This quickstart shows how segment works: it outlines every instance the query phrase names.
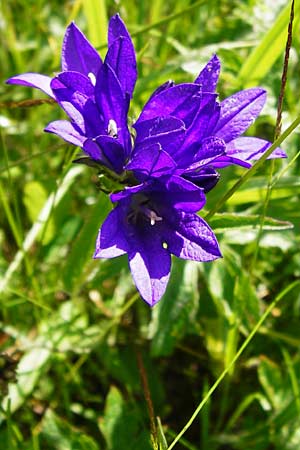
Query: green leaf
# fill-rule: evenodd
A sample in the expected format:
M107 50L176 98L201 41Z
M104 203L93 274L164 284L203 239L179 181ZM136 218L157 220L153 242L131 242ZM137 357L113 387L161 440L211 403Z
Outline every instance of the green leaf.
M289 1L287 5L283 10L270 30L266 33L258 46L257 46L246 60L239 73L238 80L242 85L249 86L259 83L272 68L277 59L282 55L283 55L286 44L287 36L287 30L290 17L290 11L291 7ZM295 2L295 7L294 30L297 30L300 16L300 6L297 0Z
M207 280L207 285L217 312L214 316L203 318L203 327L205 331L204 335L207 349L211 357L215 364L215 370L218 372L228 365L236 352L240 326L250 330L255 322L259 317L259 300L247 272L243 270L241 259L238 253L223 245L223 258L213 262L213 264L204 266L204 274Z
M197 265L193 262L174 259L173 263L171 279L165 295L162 301L155 306L152 311L152 318L149 329L152 340L151 345L151 349L152 355L158 356L169 355L176 344L193 326L198 308L198 301L199 297L198 290L198 270Z
M250 330L253 324L259 320L260 312L260 304L258 296L249 276L250 275L243 270L241 270L239 274L237 274L235 287L234 288L235 310L239 318L244 325Z
M8 395L4 397L2 404L3 410L7 410L9 403L10 407L10 411L13 412L19 408L26 400L26 398L30 395L36 384L44 372L46 363L47 363L51 355L51 350L47 347L46 340L39 337L32 343L32 348L27 351L22 357L18 365L17 374L17 383L10 383L8 387ZM0 413L0 422L5 417Z
M66 174L62 180L58 188L51 193L44 204L36 220L24 239L22 247L16 254L5 273L2 279L0 279L0 292L3 292L8 286L13 275L19 267L25 256L37 238L44 229L51 217L54 212L66 195L78 176L82 173L83 169L82 167L72 167Z
M237 205L247 203L259 202L259 201L263 202L266 196L267 182L266 177L256 177L249 180L242 186L239 189L229 200L228 198L227 204L232 205ZM291 198L296 195L300 193L300 181L298 176L288 176L281 178L273 187L272 185L271 199Z
M10 404L10 411L14 412L25 402L47 370L48 365L54 354L58 351L62 354L68 351L74 351L74 349L80 353L84 347L86 336L89 332L88 325L88 317L81 305L71 301L62 304L58 311L53 312L51 315L39 323L38 333L31 338L27 337L24 345L26 350L18 363L16 381L8 384L8 395L4 397L2 404L2 409L7 410L8 404ZM0 410L0 421L4 418ZM20 341L22 336L19 336Z
M258 229L260 225L261 217L260 215L248 215L236 213L216 213L211 219L210 217L209 223L215 233L222 233L228 230L236 229L240 230L241 228L246 229ZM270 217L264 217L263 230L281 230L293 228L293 226L290 222L278 220Z
M285 406L286 406L291 399L291 395L289 383L288 384L288 390L287 392L285 377L280 367L274 362L269 359L265 358L261 362L259 366L258 371L259 380L268 398L274 409L281 410Z
M142 395L142 385L136 380L140 380L140 374L138 370L136 353L131 346L123 347L119 349L114 346L108 346L104 343L100 348L101 354L101 359L107 373L111 375L113 379L118 381L121 385L126 386L127 391L132 393ZM155 366L148 354L145 352L142 356L144 365L148 380L152 400L154 404L162 403L164 396L162 384Z
M107 40L106 36L107 34L107 23L106 4L105 0L86 0L82 3L84 10L86 16L88 25L88 33L89 39L94 46L98 47L104 44L106 44Z
M63 273L63 279L65 287L67 291L73 291L81 283L85 265L88 260L91 260L93 255L98 231L110 209L110 203L107 196L100 194L100 199L91 209L88 217L85 219L84 224L77 237L69 254Z
M167 450L168 448L167 440L166 439L161 422L160 418L158 416L157 419L157 432L158 438L159 450Z
M41 425L41 440L44 448L52 448L56 450L100 450L100 446L96 442L96 441L82 431L73 427L65 420L59 417L50 409L48 409L43 417Z
M29 218L32 224L38 219L39 214L47 200L48 194L44 186L40 182L36 181L30 181L25 184L24 189L24 194L23 201ZM53 217L50 217L47 223L47 227L45 233L42 234L42 243L45 245L51 241L54 236L56 231Z
M107 396L104 414L99 424L101 430L106 440L108 450L118 450L122 449L139 450L152 450L151 447L149 437L150 433L144 429L140 412L135 405L125 401L120 392L115 386L112 386Z

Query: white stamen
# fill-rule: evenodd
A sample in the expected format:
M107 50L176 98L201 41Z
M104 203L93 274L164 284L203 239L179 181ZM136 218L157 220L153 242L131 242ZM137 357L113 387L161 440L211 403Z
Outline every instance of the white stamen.
M116 122L112 119L110 119L108 125L108 132L109 136L116 138L118 137L118 131Z
M90 80L94 87L96 84L96 78L94 74L95 73L90 72L88 75L88 76Z
M164 249L168 249L168 246L167 242L163 242L162 245Z
M163 220L162 217L158 216L155 212L150 210L150 211L147 212L147 214L150 219L150 225L153 226L154 226L157 221L161 221Z

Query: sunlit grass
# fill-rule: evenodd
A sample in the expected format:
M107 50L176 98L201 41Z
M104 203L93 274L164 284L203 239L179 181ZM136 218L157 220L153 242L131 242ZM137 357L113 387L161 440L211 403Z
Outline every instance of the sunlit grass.
M99 189L92 169L72 165L76 150L43 131L48 122L64 116L55 105L16 106L20 101L44 98L42 94L25 88L0 85L1 156L0 177L0 241L1 373L0 442L4 449L80 449L137 450L182 448L207 450L256 449L298 450L300 443L299 397L300 382L299 331L300 224L299 197L299 35L294 32L283 112L283 134L274 146L281 145L288 154L288 161L276 161L270 176L270 162L261 160L251 169L227 168L218 186L209 195L205 211L210 224L218 234L224 259L206 265L174 259L170 284L162 301L151 311L136 292L124 257L106 261L92 259L97 231L111 207L107 198ZM119 11L134 37L138 57L139 77L132 108L132 117L136 117L154 88L166 80L191 81L213 52L219 53L223 67L218 90L222 99L236 90L259 84L268 90L268 102L263 114L251 130L251 134L273 140L290 6L257 1L185 2L88 1L52 2L20 0L3 4L0 21L4 37L0 52L2 81L16 73L32 71L51 75L59 70L61 42L66 25L73 19L103 52L108 18ZM295 31L299 25L299 2L295 2ZM151 419L157 429L151 442ZM257 18L265 13L264 29Z

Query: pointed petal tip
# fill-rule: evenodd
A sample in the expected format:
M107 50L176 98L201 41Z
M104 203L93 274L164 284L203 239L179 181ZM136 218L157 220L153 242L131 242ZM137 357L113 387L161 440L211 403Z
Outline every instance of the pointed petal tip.
M143 301L149 306L152 308L161 300L164 294L163 292L160 296L154 294L149 296L143 295L140 292L140 296Z
M102 63L100 56L84 34L73 20L67 27L64 35L61 54L61 66L63 71L72 70L80 72L88 76L89 73L97 74L98 70Z
M213 53L209 61L208 60L208 65L213 65L213 67L218 68L220 68L221 64L221 60L220 59L216 53Z
M111 17L109 21L109 27L114 24L116 23L120 23L123 26L125 26L125 24L121 17L119 13L117 13L112 16Z
M74 20L70 22L66 28L65 34L70 30L73 28L78 28Z
M99 254L97 250L95 250L95 251L92 258L95 259L99 259L100 258Z
M153 299L151 303L148 303L148 305L152 308L158 304L158 302L162 299L162 295L161 297L157 299Z
M109 19L108 30L108 48L112 45L115 40L122 36L128 38L132 43L131 37L125 24L119 14L115 14L117 15L112 16L110 20Z
M101 255L101 250L96 248L93 255L93 259L99 259L103 258Z
M122 20L119 13L114 14L112 17L111 15L110 21L114 20L118 20L122 21Z
M215 247L215 253L212 258L211 261L213 261L219 258L223 258L223 256L220 249L219 245L217 242L217 247Z
M151 307L154 307L162 298L165 293L167 287L169 276L164 280L162 282L150 284L147 289L147 287L140 285L140 284L137 279L133 276L134 283L135 283L138 290L142 299Z

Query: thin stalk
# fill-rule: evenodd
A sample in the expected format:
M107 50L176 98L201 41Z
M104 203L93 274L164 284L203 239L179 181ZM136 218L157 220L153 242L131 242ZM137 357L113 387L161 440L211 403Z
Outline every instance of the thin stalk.
M275 131L275 139L281 134L282 118L283 103L286 85L289 60L290 51L292 44L293 23L294 19L294 0L292 0L291 5L290 16L288 28L287 40L286 44L284 60L283 69L281 80L281 86L278 100L277 113L277 117Z
M143 362L142 356L140 350L137 349L136 352L137 362L141 380L145 399L147 404L148 412L150 421L151 439L154 450L159 450L157 431L155 421L155 417L153 404L149 387L148 379L146 371Z
M279 96L278 98L277 115L275 130L274 139L276 139L280 136L281 132L282 122L282 117L283 103L287 79L287 75L290 51L292 43L292 35L294 15L294 0L292 0L291 5L290 15L285 52L282 75L281 80L281 86ZM256 244L254 254L252 259L251 272L256 263L259 247L260 240L262 236L264 223L268 208L271 196L273 175L275 168L275 162L276 161L272 160L270 166L267 188L263 206L263 209L260 220L260 224L256 240Z

